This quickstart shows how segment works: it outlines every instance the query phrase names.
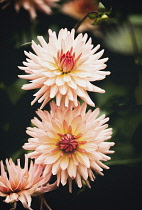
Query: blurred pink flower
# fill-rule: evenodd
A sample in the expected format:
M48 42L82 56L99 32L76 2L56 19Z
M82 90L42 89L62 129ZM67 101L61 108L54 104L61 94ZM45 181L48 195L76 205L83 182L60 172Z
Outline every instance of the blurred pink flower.
M35 94L35 98L32 102L32 106L38 99L38 103L42 103L41 109L53 98L56 96L56 103L59 107L62 100L67 108L71 100L76 107L78 105L77 96L78 96L88 104L94 106L93 102L87 93L87 91L91 91L95 92L104 93L105 91L98 87L90 83L90 81L102 80L111 73L108 71L99 71L106 68L105 62L109 59L107 58L99 59L103 55L104 49L97 53L95 52L101 47L98 44L94 49L93 46L91 37L87 42L88 34L83 35L81 32L75 39L75 30L72 28L71 32L66 29L61 29L59 32L58 38L56 37L56 33L49 30L49 43L47 44L42 36L38 36L38 40L39 40L42 46L38 45L33 41L32 44L33 49L37 55L30 52L25 52L27 57L27 62L22 63L27 67L19 67L20 69L25 71L28 75L21 75L18 77L30 80L30 83L23 85L22 89L28 90L37 88L41 89Z
M59 187L60 182L64 185L69 181L69 191L72 192L72 181L74 178L79 188L83 187L82 186L83 179L90 188L88 180L89 177L92 182L96 178L92 171L93 170L103 176L102 170L110 168L100 161L106 161L112 159L105 154L112 154L114 151L109 150L111 146L113 146L115 142L106 142L106 140L110 139L112 134L112 129L108 128L108 124L104 124L109 120L108 116L106 119L104 114L98 117L99 113L99 108L96 109L92 112L90 109L86 114L86 109L87 105L85 103L75 108L70 107L68 108L63 105L59 107L53 101L49 104L51 105L51 109L50 113L47 111L43 111L39 109L36 113L41 118L41 122L39 119L35 118L31 121L37 127L27 127L27 134L33 137L28 139L28 143L24 144L23 148L27 150L33 150L33 152L28 153L28 157L34 158L37 164L46 164L45 173L51 171L53 175L57 175L57 184Z
M37 15L36 12L36 10L39 10L45 13L46 14L51 14L52 10L51 12L51 7L55 7L56 6L56 2L60 1L58 0L14 0L13 3L14 1L14 6L17 12L19 12L20 8L22 7L29 12L31 19L35 19ZM9 0L0 0L0 3L5 2L8 4L6 5L10 4L11 1Z
M29 169L28 168L28 158L26 154L25 157L25 164L24 168L21 168L19 158L17 161L17 165L11 160L13 159L6 159L6 163L7 173L4 168L3 161L1 161L1 165L0 186L0 196L2 197L6 197L5 201L3 202L10 203L16 203L17 201L21 201L22 205L26 208L32 210L31 205L31 196L37 196L41 194L52 190L56 188L56 183L50 184L49 186L48 182L51 176L51 173L46 173L46 177L44 174L43 169L44 169L43 165L39 165L35 164L31 161Z
M66 2L65 2L61 8L61 10L63 13L76 19L79 21L89 12L97 12L98 10L98 0L71 0ZM86 18L86 19L81 25L78 30L78 31L91 30L95 31L98 27L90 25L94 22L94 21L89 18Z

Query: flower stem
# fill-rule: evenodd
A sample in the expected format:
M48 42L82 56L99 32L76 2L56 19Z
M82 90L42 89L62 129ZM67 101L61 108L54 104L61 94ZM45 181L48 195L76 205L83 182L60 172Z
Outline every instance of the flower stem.
M15 202L10 204L12 205L12 209L11 207L10 210L15 210L17 205L17 203Z
M88 16L89 13L87 13L75 26L74 28L76 32L77 32L77 31L80 26Z
M88 16L89 18L89 15L95 14L99 14L98 13L97 11L92 11L94 12L89 12L76 24L74 28L76 32L77 32L77 31L80 26L85 20ZM94 19L95 19L95 17L93 18ZM92 19L92 18L91 18L91 19Z
M44 197L43 196L42 194L41 196L39 196L41 201L40 210L44 209L43 208L43 203L45 206L48 210L52 210L47 203Z
M43 201L44 205L48 208L46 209L52 210L49 206L44 198L43 197Z

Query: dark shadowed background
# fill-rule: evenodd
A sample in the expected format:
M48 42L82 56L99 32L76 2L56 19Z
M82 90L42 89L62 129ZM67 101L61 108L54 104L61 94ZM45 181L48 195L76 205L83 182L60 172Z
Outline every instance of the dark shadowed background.
M106 93L102 94L94 93L89 93L91 97L96 103L96 107L100 107L102 113L106 113L110 118L109 124L113 129L113 136L111 141L115 142L114 150L115 154L111 155L112 159L105 164L110 165L110 170L104 172L104 177L98 176L95 182L91 183L92 189L85 188L80 190L74 183L73 188L73 193L69 194L67 186L58 188L58 189L45 195L47 201L50 207L54 210L114 210L141 209L142 189L142 6L140 0L131 2L127 0L121 1L107 1L102 1L108 10L111 6L113 8L108 21L99 26L99 34L95 34L91 31L87 31L92 38L94 45L101 43L101 49L105 49L103 57L109 57L106 70L110 70L111 74L105 80L93 83L105 89ZM53 14L49 16L37 11L38 17L32 22L28 14L23 8L18 15L12 5L10 5L4 9L0 9L0 105L0 159L4 160L11 157L15 160L19 158L23 159L25 151L21 147L28 140L28 135L25 133L26 127L30 125L30 121L35 115L35 111L40 107L37 103L31 107L30 103L33 99L34 90L28 91L21 90L21 85L27 82L25 80L19 79L17 75L23 73L16 67L21 65L25 59L24 50L28 51L32 50L30 44L22 45L31 41L32 39L36 40L36 35L42 35L48 41L47 32L49 28L58 31L62 28L72 29L77 22L75 19L63 14L58 8L53 9ZM39 200L33 199L32 206L34 210L39 210ZM1 198L0 203L0 210L11 209L8 204L3 203ZM22 205L19 203L17 209L23 209ZM49 105L46 105L45 109L49 110ZM60 1L60 6L66 1Z

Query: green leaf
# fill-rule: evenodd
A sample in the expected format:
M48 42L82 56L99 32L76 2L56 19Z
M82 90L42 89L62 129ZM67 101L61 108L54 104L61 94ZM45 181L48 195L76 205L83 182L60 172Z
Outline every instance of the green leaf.
M130 15L128 18L128 19L132 24L137 25L142 25L142 15L140 14L132 14L134 15Z
M137 59L141 57L142 56L138 57L138 55L142 55L142 38L141 33L142 35L142 29L141 27L137 27L133 25L129 26L131 25L127 22L125 24L121 25L114 29L108 30L105 34L103 38L104 44L111 50L120 53L128 55L137 55L137 57Z
M142 157L138 158L126 159L116 160L112 160L107 162L107 165L111 166L112 165L124 165L133 164L137 163L142 162Z
M6 88L6 91L12 103L15 104L19 99L24 92L22 88L21 90L22 85L25 84L25 80L17 79L15 83L14 83L9 87Z

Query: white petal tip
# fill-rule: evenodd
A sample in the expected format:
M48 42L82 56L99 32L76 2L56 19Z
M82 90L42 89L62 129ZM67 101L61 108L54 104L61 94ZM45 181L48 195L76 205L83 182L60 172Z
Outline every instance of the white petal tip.
M21 89L25 90L24 84L21 88Z
M112 73L109 71L108 70L107 75L110 75Z
M93 103L89 104L90 106L95 107L95 105L96 104Z

